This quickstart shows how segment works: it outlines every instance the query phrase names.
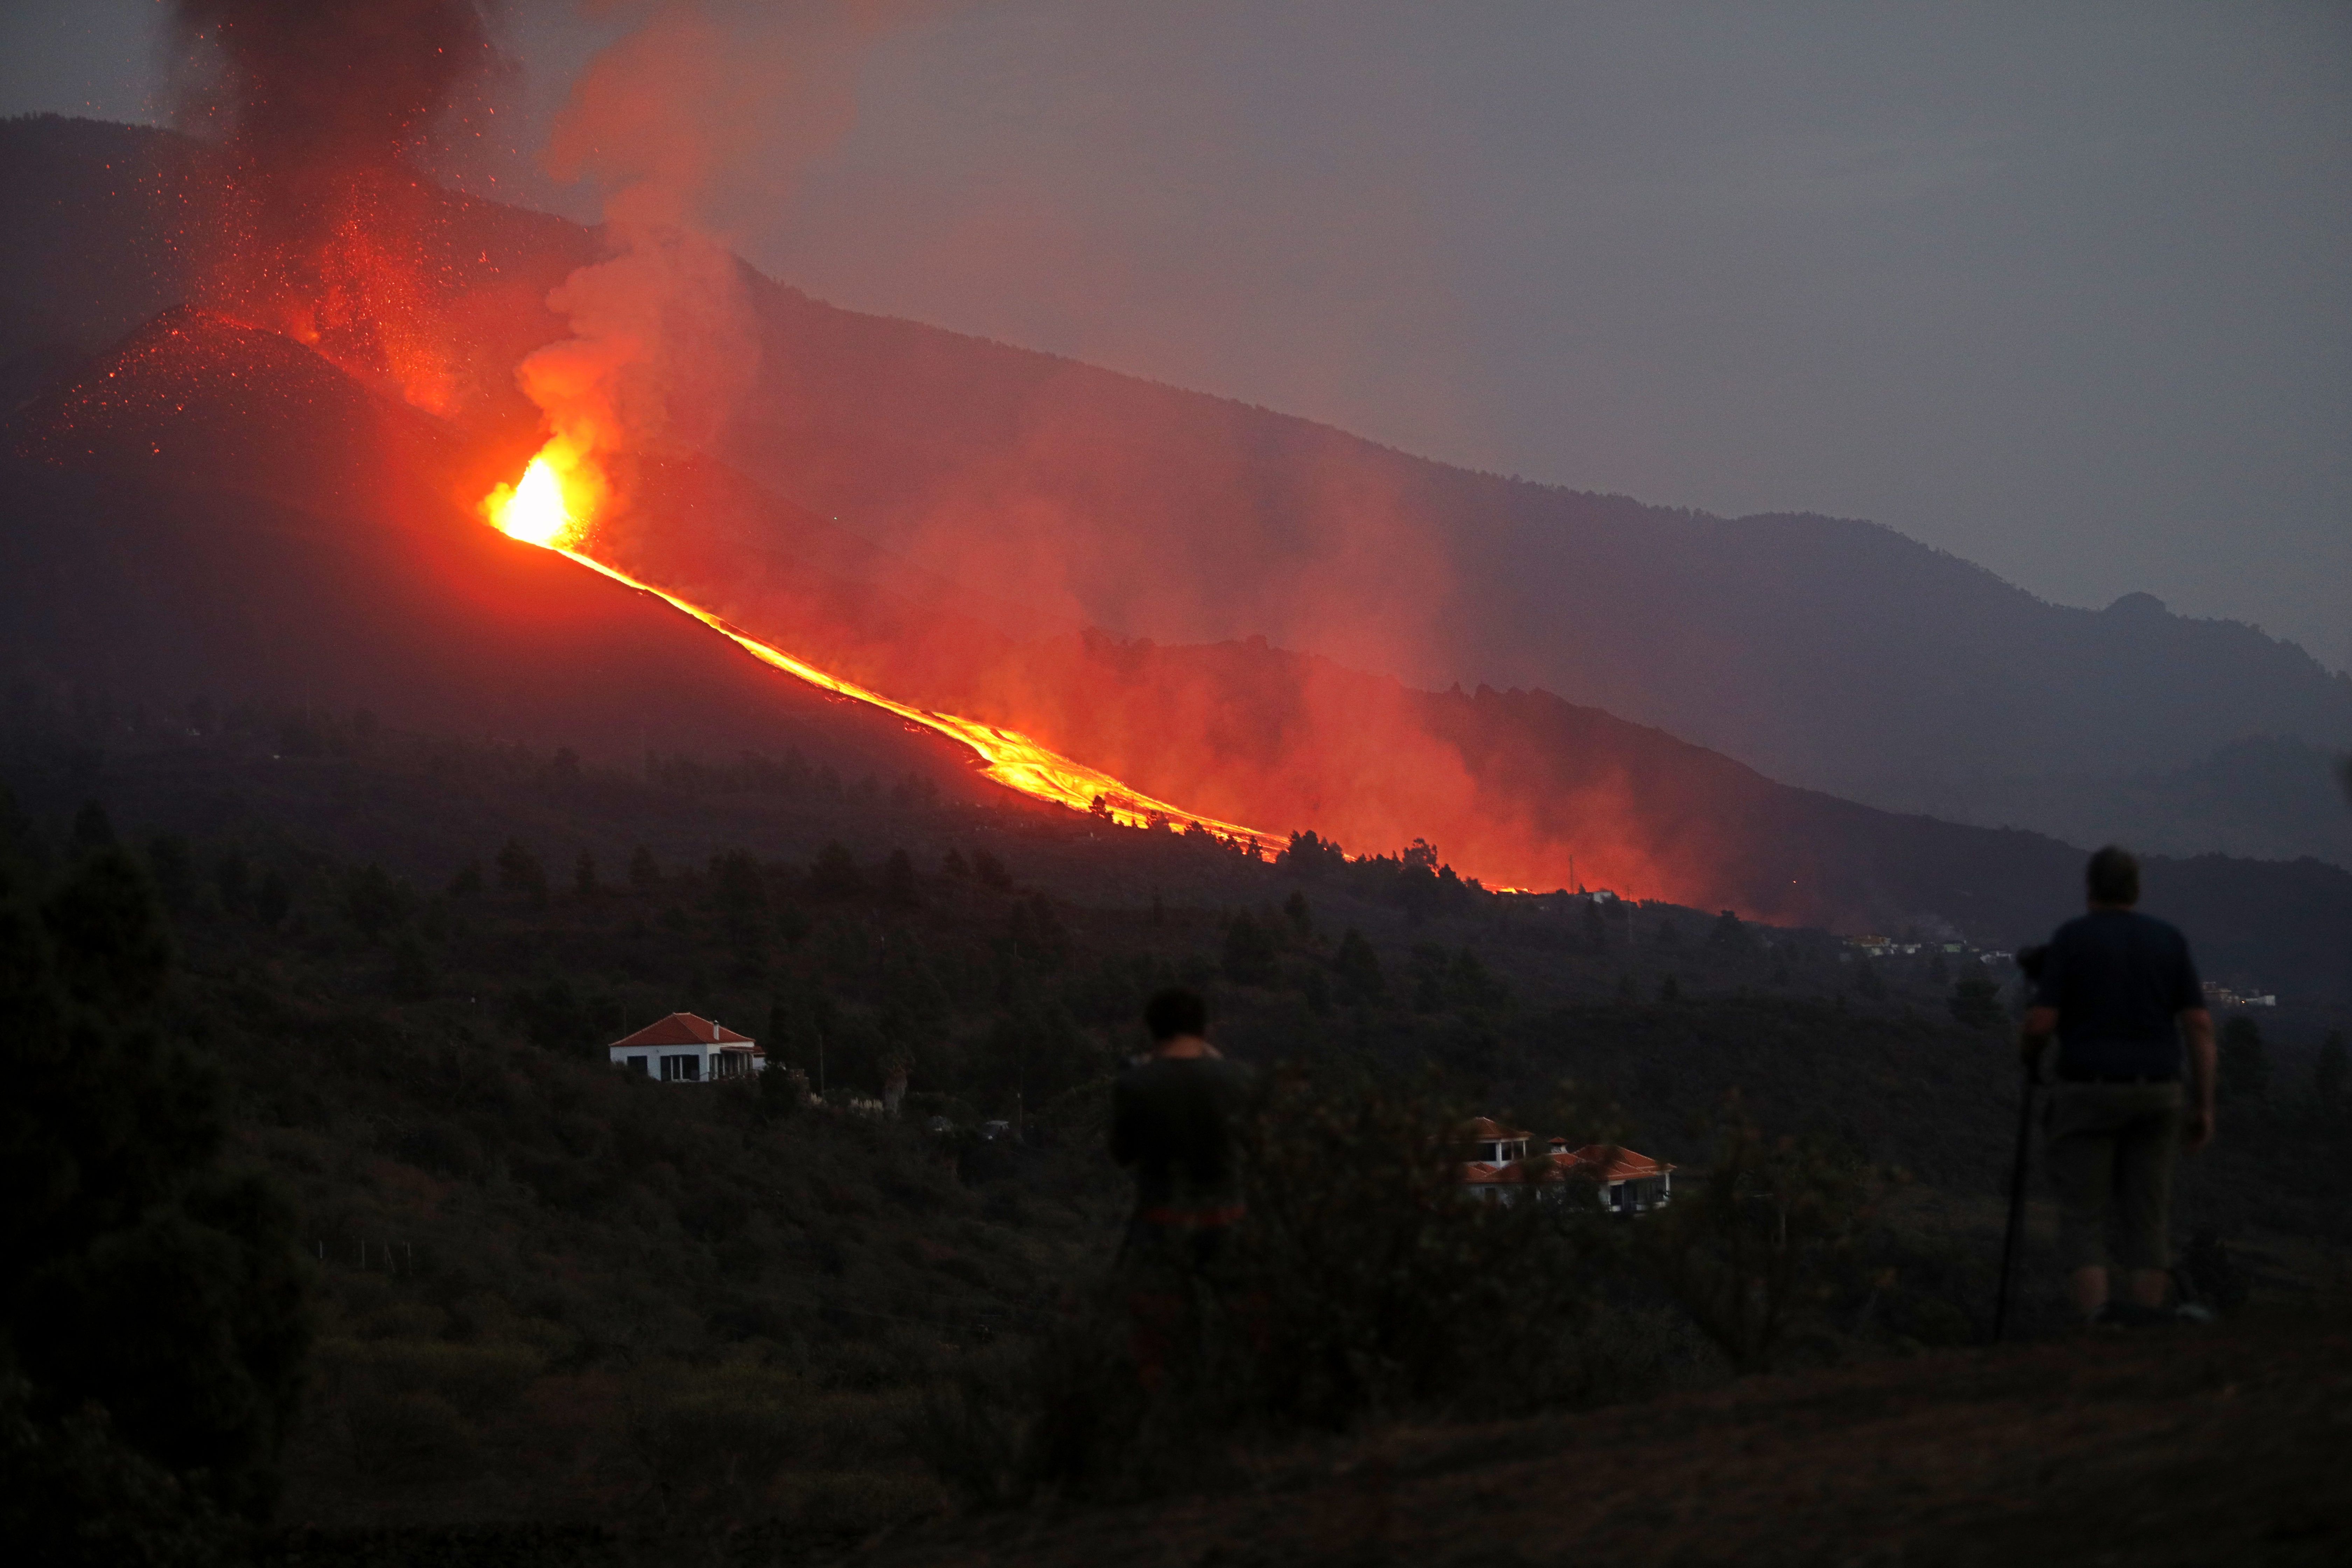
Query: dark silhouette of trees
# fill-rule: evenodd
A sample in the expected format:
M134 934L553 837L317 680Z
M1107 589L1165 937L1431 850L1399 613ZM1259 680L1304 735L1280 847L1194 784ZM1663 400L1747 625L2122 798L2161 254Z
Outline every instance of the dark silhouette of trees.
M895 908L910 909L917 907L921 901L917 875L910 857L902 847L893 850L886 862L881 878L881 892L884 903Z
M758 965L769 936L774 929L765 872L751 852L738 848L713 857L709 864L711 889L723 939L733 956L739 972L747 972Z
M1235 915L1227 924L1224 934L1223 970L1226 979L1238 985L1270 985L1278 976L1278 955L1273 941L1246 910Z
M240 1525L265 1518L276 1497L278 1450L291 1413L308 1336L302 1279L284 1205L257 1178L222 1168L223 1110L215 1078L167 1029L172 947L149 880L130 855L87 834L75 866L46 890L5 848L0 855L0 1532L19 1562L210 1562L230 1555Z
M661 875L657 862L648 847L641 844L634 849L628 867L628 878L631 888L639 894L650 893L659 886Z
M233 847L224 854L215 866L215 883L224 909L236 915L245 916L252 914L254 891L248 862L241 850Z
M548 898L548 885L544 868L539 859L518 840L509 838L495 858L499 887L504 891L523 897L535 908L543 907Z
M1981 975L1963 975L1956 984L1948 1005L1952 1017L1965 1027L1991 1028L2002 1021L1999 1001L2000 984L1996 982Z
M2219 1088L2222 1097L2231 1100L2260 1100L2266 1096L2270 1073L2266 1050L2258 1026L2249 1018L2239 1016L2229 1019L2221 1028L2218 1049Z
M166 910L175 915L185 914L194 904L198 879L194 856L186 838L176 834L161 834L149 840L146 863L157 892Z
M1350 927L1345 931L1332 964L1345 999L1353 1002L1377 1001L1385 994L1385 980L1377 953L1358 931Z
M95 800L84 802L77 813L72 830L71 847L79 854L114 847L116 838L108 816Z
M866 891L864 876L848 847L837 839L824 845L811 868L809 889L818 897L837 900L854 899Z
M387 874L381 866L372 862L351 874L345 884L341 911L354 929L369 942L378 941L407 917L411 900L408 889Z
M1293 832L1286 848L1277 855L1276 863L1296 876L1310 881L1345 867L1345 856L1339 844L1320 838L1312 829L1305 832Z
M1754 946L1754 937L1733 910L1727 909L1722 910L1709 931L1707 944L1710 950L1722 953L1743 954L1751 952Z
M2323 1113L2339 1109L2345 1097L2347 1073L2347 1047L2342 1029L2333 1029L2326 1037L2315 1064L2314 1092Z
M253 907L255 917L264 925L274 930L284 921L291 909L291 890L280 871L273 868L265 873L254 897Z

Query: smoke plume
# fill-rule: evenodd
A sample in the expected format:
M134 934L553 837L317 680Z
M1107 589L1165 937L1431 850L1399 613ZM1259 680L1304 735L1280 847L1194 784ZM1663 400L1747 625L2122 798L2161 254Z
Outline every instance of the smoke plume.
M591 531L611 541L614 513L626 514L635 458L710 447L759 373L761 335L739 262L707 216L723 181L730 204L775 196L809 153L836 141L853 119L856 51L908 11L905 5L828 4L782 7L666 0L646 9L638 27L600 54L574 85L542 159L555 179L593 184L602 198L608 258L573 272L547 301L570 325L572 336L534 352L517 370L518 384L544 414L551 439L545 454L572 495L603 520Z
M229 189L225 219L194 241L201 246L199 304L293 335L359 372L395 379L414 402L445 409L454 394L435 318L440 292L423 241L435 207L410 161L461 93L498 64L480 0L173 0L173 21L184 65L179 117L192 129L215 136L226 153Z

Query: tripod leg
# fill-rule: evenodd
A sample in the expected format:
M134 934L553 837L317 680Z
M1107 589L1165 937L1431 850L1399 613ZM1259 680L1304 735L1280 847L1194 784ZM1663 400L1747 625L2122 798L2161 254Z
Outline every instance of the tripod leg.
M2034 1085L2033 1076L2029 1071L2021 1081L2020 1120L2009 1194L2008 1213L2002 1247L1991 1340L1995 1344L2004 1342L2016 1258L2021 1244L2030 1160L2032 1117Z

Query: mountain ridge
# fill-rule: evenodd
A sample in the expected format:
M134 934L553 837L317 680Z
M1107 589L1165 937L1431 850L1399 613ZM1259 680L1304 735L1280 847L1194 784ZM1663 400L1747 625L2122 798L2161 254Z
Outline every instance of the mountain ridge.
M1975 564L1866 521L1776 512L1735 519L1455 468L1290 416L919 323L845 310L751 273L766 351L761 383L719 452L763 487L972 598L1041 606L1058 623L1183 644L1257 636L1436 689L1458 681L1549 689L1735 756L1773 777L1893 809L2126 841L2177 854L2225 847L2352 863L2352 823L2335 804L2326 753L2352 733L2352 680L2242 623L2188 620L2132 595L2103 611L2052 605ZM0 163L24 216L0 242L0 354L12 384L61 362L56 348L173 296L175 256L164 220L188 221L202 149L165 132L48 120L0 127ZM485 407L513 423L531 416L499 368L562 328L543 305L544 289L596 251L594 234L551 217L453 196L441 245L456 288L496 298L470 371ZM2232 748L2262 736L2285 747L2259 777L2234 769ZM58 259L94 249L114 258L94 280ZM2203 770L2194 791L2164 782Z

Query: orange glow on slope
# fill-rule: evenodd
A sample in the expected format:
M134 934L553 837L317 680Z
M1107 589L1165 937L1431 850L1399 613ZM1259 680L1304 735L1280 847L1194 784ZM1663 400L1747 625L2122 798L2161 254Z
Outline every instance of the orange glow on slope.
M818 668L726 623L720 616L654 585L646 584L582 552L602 489L591 467L575 461L558 438L533 458L516 485L498 484L480 503L484 518L512 538L545 547L635 590L653 595L725 636L770 667L827 691L879 708L958 742L980 757L984 776L1009 788L1079 811L1099 811L1121 826L1145 827L1159 819L1271 854L1285 841L1268 833L1192 813L1130 789L1115 777L1049 750L1020 732L906 704Z

